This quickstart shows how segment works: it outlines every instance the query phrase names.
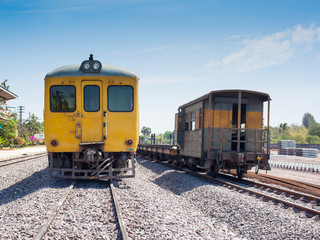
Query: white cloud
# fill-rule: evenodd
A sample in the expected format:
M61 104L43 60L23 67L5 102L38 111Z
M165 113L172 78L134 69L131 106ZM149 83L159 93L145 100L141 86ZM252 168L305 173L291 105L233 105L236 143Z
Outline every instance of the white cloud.
M292 32L292 41L296 44L312 43L313 42L319 41L319 30L320 28L317 28L314 26L313 25L308 28L304 28L300 25L297 25Z
M291 29L288 29L282 32L274 33L268 36L255 38L256 39L247 39L242 42L243 47L239 50L225 57L218 61L211 61L205 64L205 69L215 68L218 67L231 68L238 72L245 72L268 67L274 65L280 64L289 60L298 50L303 49L309 51L313 48L314 44L320 43L320 28L313 25L307 28L303 28L300 24Z

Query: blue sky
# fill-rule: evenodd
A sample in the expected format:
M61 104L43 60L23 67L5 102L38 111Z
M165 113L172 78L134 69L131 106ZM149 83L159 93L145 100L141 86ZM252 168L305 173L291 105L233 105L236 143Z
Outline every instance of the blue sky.
M42 119L43 107L43 79L47 72L64 65L80 63L92 53L94 57L102 62L127 68L140 77L140 126L150 126L153 132L159 133L174 129L174 116L179 106L213 90L228 89L248 89L269 93L272 99L271 108L271 125L276 126L281 123L300 124L304 113L309 111L320 123L320 0L276 0L237 0L110 0L72 0L66 1L36 0L32 1L14 0L2 0L0 4L0 53L0 81L7 79L11 90L20 97L16 100L9 101L10 106L24 105L26 110L25 119L30 111Z

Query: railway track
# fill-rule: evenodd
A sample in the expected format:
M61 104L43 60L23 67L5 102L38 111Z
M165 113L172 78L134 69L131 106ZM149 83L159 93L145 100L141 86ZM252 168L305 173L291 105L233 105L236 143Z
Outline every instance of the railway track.
M294 180L277 177L264 174L260 173L257 176L255 173L249 172L246 175L246 177L252 179L256 179L262 182L279 185L293 190L302 192L307 194L312 195L319 197L320 197L320 186L318 185L308 183ZM235 176L235 172L231 174Z
M39 240L43 239L59 212L63 206L66 207L66 200L74 188L77 183L76 181L73 181L67 189L65 193L59 201L55 207L37 235L35 239ZM121 239L123 240L127 240L128 239L128 235L125 227L122 220L122 217L117 197L114 189L113 182L108 182L107 184L109 188L111 196L112 201L111 203L114 207L116 215L118 225L119 225Z
M43 238L45 234L48 230L51 224L57 215L63 204L70 193L72 189L73 189L76 182L75 181L71 183L71 184L64 195L63 196L59 201L58 203L50 215L48 219L42 227L40 231L35 239L38 240L44 239Z
M18 157L10 159L2 160L0 162L0 168L3 167L19 163L36 159L38 158L47 156L47 153L42 153L38 154L35 154L31 156Z
M167 162L159 161L142 156L143 158L163 164L172 167L176 169L183 170L187 173L203 179L208 180L213 182L217 182L224 186L226 186L230 188L234 188L240 191L246 192L274 202L283 204L294 209L298 209L300 211L305 211L307 214L307 216L320 215L320 199L319 197L301 193L293 191L272 185L263 183L260 183L248 180L244 180L240 181L230 176L222 175L224 177L214 178L202 172L194 172L188 169L182 169ZM306 206L311 204L312 207Z

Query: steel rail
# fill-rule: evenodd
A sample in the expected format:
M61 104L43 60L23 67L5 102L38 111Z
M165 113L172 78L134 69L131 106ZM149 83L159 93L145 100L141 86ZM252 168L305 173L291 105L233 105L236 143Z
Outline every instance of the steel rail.
M320 217L320 211L307 207L297 204L281 199L259 192L243 187L240 186L229 182L217 179L215 180L217 181L224 184L228 184L228 185L233 187L250 193L266 198L270 200L276 201L284 204L290 207L293 207L302 211L305 211L310 213L314 215L319 215Z
M233 183L215 178L212 177L206 174L197 173L190 170L189 169L181 168L165 162L158 161L151 159L144 157L146 156L141 156L145 159L147 159L170 167L174 167L176 169L182 170L194 176L199 177L203 179L215 182L218 182L222 184L226 184L233 187L246 192L257 195L261 197L281 203L282 203L290 207L293 207L302 211L305 211L314 215L319 215L320 217L320 211L318 210L303 206L275 197L256 191L238 185ZM265 184L268 188L272 186ZM279 188L277 188L278 191L283 190ZM295 195L295 192L293 192L293 195Z
M286 183L286 184L296 186L301 188L301 186L293 184L293 183L286 182L281 179L274 177L270 176L260 175L260 177L276 181ZM290 180L290 181L303 185L308 186L313 188L318 189L320 190L320 186L318 185L307 183L299 181L294 180Z
M39 154L30 156L30 158L24 159L19 160L19 158L15 158L2 161L0 161L0 169L2 167L3 167L19 163L35 159L41 157L45 156L48 154L46 153L42 153L44 154ZM14 161L14 162L7 163L5 164L1 164L3 162L7 162L9 161ZM18 161L15 161L16 159Z
M61 208L67 197L70 193L72 189L73 189L76 182L77 181L73 181L62 198L60 200L53 211L51 213L48 219L44 225L42 227L40 231L36 237L35 240L39 240L43 239L43 238L45 234L48 230L51 224L57 215Z
M303 198L307 199L311 201L316 201L320 202L320 198L318 197L302 193L286 189L281 188L267 184L253 181L248 179L243 179L242 178L241 183L250 184L254 185L254 187L258 187L256 186L272 189L273 191L277 191L291 195L301 198ZM232 180L237 181L237 178L229 175L221 174L220 172L220 176L232 179ZM281 182L285 183L284 181ZM299 185L298 187L300 187Z
M118 204L118 199L115 192L115 188L111 179L109 183L110 187L110 190L112 197L115 208L118 221L118 222L120 229L121 238L122 240L126 240L128 239L128 235L124 224L123 221L122 215L120 209L119 202Z

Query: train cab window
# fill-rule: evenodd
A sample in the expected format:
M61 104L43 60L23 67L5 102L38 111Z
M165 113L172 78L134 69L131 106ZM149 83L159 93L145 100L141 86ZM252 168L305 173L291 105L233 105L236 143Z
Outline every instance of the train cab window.
M96 85L86 85L84 88L84 110L88 112L96 112L100 110L100 87Z
M129 112L133 111L134 104L133 103L133 87L131 86L117 86L113 85L108 87L108 110L112 112Z
M75 111L76 107L76 90L74 86L63 85L57 85L55 86L51 86L50 91L50 110L53 112L71 112Z
M190 131L196 130L195 129L195 112L193 112L189 115L191 115L190 120Z

